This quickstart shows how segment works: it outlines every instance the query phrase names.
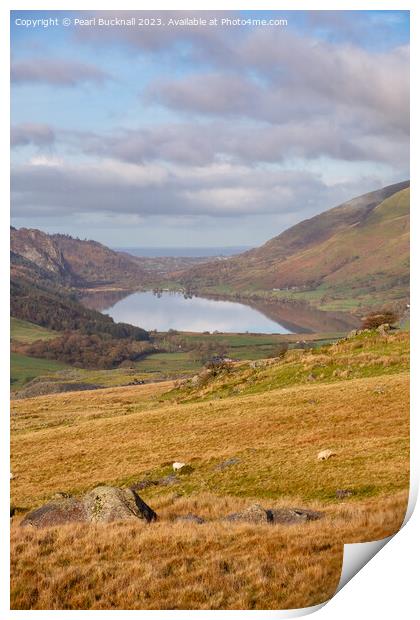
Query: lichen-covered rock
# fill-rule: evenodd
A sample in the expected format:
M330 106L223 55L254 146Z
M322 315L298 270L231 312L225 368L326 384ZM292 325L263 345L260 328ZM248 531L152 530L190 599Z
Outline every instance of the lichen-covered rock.
M294 524L317 520L323 517L323 513L316 511L298 508L283 508L279 509L269 509L267 512L269 521L275 524L293 525Z
M251 523L267 523L269 520L267 512L260 504L254 504L245 510L240 512L231 514L227 516L227 521L241 521Z
M323 517L323 513L307 509L295 508L264 509L261 505L255 504L241 512L232 514L227 517L227 521L239 521L258 524L262 523L290 525L321 519Z
M134 518L143 519L148 522L155 521L157 517L156 513L142 500L136 492L130 489L124 489L108 486L98 486L83 497L83 503L90 522L109 522Z
M74 522L107 523L114 521L132 519L141 519L148 523L157 519L157 515L133 490L107 486L100 486L87 493L81 499L61 494L56 494L52 501L27 514L21 523L22 526L44 527L61 525Z
M64 497L55 499L36 509L28 513L22 521L20 525L24 526L45 527L62 525L67 523L82 522L87 521L87 515L83 502L76 498L72 497Z

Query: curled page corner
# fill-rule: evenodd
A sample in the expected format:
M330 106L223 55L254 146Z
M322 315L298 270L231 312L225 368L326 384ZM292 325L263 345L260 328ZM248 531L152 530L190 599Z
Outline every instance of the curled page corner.
M390 536L380 540L368 542L344 544L342 570L340 580L334 596L387 544L400 530ZM409 495L405 517L400 529L406 525L413 513L418 495L418 485L411 482L410 486Z
M368 542L344 544L342 570L340 580L335 593L334 596L373 558L393 537L396 534L394 534L386 538L380 540Z

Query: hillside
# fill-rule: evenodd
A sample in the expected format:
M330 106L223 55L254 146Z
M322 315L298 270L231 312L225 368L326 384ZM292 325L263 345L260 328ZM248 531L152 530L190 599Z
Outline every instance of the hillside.
M308 606L323 602L334 593L341 574L343 543L377 540L396 532L404 518L409 480L409 412L408 333L398 331L384 336L371 331L314 351L294 350L279 358L256 363L243 361L214 375L176 385L172 382L52 395L12 402L11 433L11 498L15 512L11 524L11 607L15 609L110 609L275 609ZM158 522L148 525L131 521L101 525L73 524L44 529L18 527L24 514L59 493L80 494L103 483L138 488L142 498L158 513ZM289 526L225 521L227 515L256 503L276 509L293 506L322 512L321 520ZM192 465L188 473L173 475L171 464L177 459ZM333 449L335 457L321 463L317 459L318 450ZM203 524L178 518L193 514L201 516Z
M183 274L181 280L184 286L209 293L238 294L245 296L268 296L275 299L288 298L305 299L320 307L340 310L344 310L406 300L408 296L409 270L409 181L366 194L300 223L285 231L262 246L226 260L216 261L192 268Z
M135 256L123 251L115 251L96 241L90 240L83 240L62 234L48 234L37 229L19 228L11 227L11 252L16 258L20 256L20 272L37 279L41 277L84 292L96 291L123 292L137 289L144 286L151 287L155 281L207 261L204 257L150 257ZM34 264L43 272L42 276L33 270ZM16 273L17 261L13 261L13 272Z
M50 235L39 230L23 228L11 228L11 248L12 252L30 261L50 274L60 279L62 283L81 288L85 288L109 285L115 285L121 289L138 286L147 281L147 274L141 267L138 261L126 254L114 251L95 241L75 239L67 235L56 234Z

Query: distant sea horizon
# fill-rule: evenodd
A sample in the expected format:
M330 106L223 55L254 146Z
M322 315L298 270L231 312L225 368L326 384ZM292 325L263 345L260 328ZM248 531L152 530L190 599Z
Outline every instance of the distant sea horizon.
M220 247L114 247L113 249L120 252L125 252L133 255L151 258L160 257L186 257L190 258L195 257L206 257L231 256L251 249L254 246L222 246Z

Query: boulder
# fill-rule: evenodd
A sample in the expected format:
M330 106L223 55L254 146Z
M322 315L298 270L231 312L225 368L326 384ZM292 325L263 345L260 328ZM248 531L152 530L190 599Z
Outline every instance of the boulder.
M157 515L133 490L107 486L100 486L87 493L81 499L57 493L51 501L37 509L27 514L20 524L24 526L29 526L41 527L54 526L77 522L99 522L108 523L114 521L140 518L148 523L157 520Z
M236 457L232 457L220 463L215 466L215 470L223 471L224 470L230 467L239 463L240 463L240 459Z
M355 493L354 492L348 489L338 489L335 494L337 499L344 499L353 495Z
M325 449L325 450L320 451L317 456L317 460L320 461L324 461L334 456L336 456L336 453L329 449Z
M194 523L201 524L205 523L205 520L201 517L197 515L190 513L189 514L177 516L174 520L176 522L182 522L182 521L186 522L190 522Z
M264 523L291 525L320 519L324 516L323 513L306 509L294 508L264 509L260 504L255 504L244 511L232 514L227 517L227 521L240 521L257 524Z
M270 522L267 511L259 504L253 504L247 509L241 512L235 513L228 515L226 519L229 521L239 521L257 524Z
M386 336L390 330L391 328L390 324L388 323L383 323L385 324L381 324L377 329L377 332L382 336Z
M136 492L130 489L124 489L108 486L98 486L83 497L83 503L88 516L88 520L92 522L109 522L136 518L145 520L147 522L155 521L157 517L156 513L142 500Z
M174 462L172 466L174 472L176 472L182 470L186 465L186 463L180 462Z
M52 500L39 508L29 512L21 522L21 526L46 527L78 522L84 522L88 520L86 510L82 500L72 497L69 498L65 497Z
M267 511L269 521L275 524L291 525L320 519L324 516L323 513L316 511L298 508L282 508L280 509L271 509Z

